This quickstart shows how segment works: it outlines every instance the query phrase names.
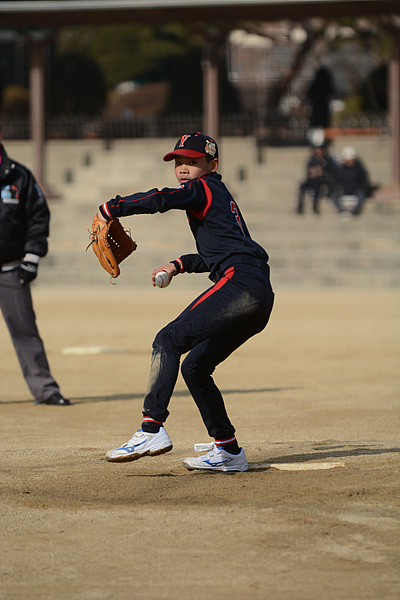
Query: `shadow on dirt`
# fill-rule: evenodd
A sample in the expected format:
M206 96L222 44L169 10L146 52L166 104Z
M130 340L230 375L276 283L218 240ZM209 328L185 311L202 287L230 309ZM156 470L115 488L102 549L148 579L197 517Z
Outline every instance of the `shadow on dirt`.
M252 466L262 465L266 463L282 464L291 463L302 463L310 461L323 460L330 459L328 460L365 455L380 455L400 452L400 448L395 447L391 448L372 448L364 445L346 444L347 445L331 447L324 452L318 451L310 453L300 454L291 454L266 458L258 463L256 462L252 463ZM347 448L341 451L339 448Z
M85 396L69 398L71 404L84 404L104 402L122 401L139 400L137 399L143 400L145 393L118 394L114 394L97 396ZM250 389L243 389L221 390L222 395L237 394L269 393L291 390L298 390L304 388L297 386L289 386L285 387L266 388ZM32 399L23 400L1 401L0 405L15 404L26 404L33 403ZM175 391L173 396L178 397L186 397L191 396L189 392L185 390Z

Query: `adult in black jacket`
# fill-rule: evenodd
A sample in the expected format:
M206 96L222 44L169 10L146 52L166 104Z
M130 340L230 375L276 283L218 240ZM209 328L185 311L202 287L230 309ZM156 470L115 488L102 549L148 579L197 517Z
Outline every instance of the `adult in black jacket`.
M345 147L342 151L342 158L343 162L337 170L336 175L335 189L333 195L333 201L339 213L344 214L349 214L355 216L360 214L363 208L366 199L369 193L369 177L367 171L362 163L357 156L355 149L351 147Z
M310 117L310 126L312 129L319 128L328 128L330 125L330 100L334 93L334 87L332 77L330 71L322 65L317 71L314 78L307 91L307 97L311 104L312 111Z
M306 196L310 195L313 211L316 215L320 213L320 199L322 194L330 196L334 180L335 170L336 166L326 147L322 144L312 146L312 153L307 163L306 170L306 179L300 184L297 201L297 214L304 214Z
M46 255L48 247L47 243L50 215L45 196L32 174L26 167L9 158L1 140L2 133L0 127L0 308L6 323L16 351L25 380L37 404L65 406L71 403L62 396L58 385L51 374L42 339L39 334L32 302L30 283L36 278L40 258Z

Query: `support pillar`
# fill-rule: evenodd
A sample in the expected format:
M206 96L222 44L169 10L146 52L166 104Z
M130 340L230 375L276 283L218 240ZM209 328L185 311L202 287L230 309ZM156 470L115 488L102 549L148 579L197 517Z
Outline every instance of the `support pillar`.
M33 144L34 167L33 172L40 185L45 188L44 161L45 125L45 113L44 80L45 58L45 42L41 41L30 41L30 53L31 57L30 62L30 115L31 137Z
M219 88L218 84L219 76L219 62L218 57L219 53L218 44L207 40L205 43L203 62L202 60L203 82L203 132L218 140L219 134Z
M400 42L398 37L393 35L392 50L389 67L389 106L391 145L391 171L392 179L395 184L400 185L400 96Z
M45 135L44 128L44 74L45 52L45 43L30 41L30 53L31 57L30 66L30 91L31 89L30 108L31 135L33 146L34 174L40 185L44 187L44 139Z

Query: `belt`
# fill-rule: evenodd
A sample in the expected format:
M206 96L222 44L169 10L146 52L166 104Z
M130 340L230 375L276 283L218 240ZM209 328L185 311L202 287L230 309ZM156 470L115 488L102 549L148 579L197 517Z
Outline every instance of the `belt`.
M237 255L229 258L219 264L213 276L212 281L216 282L222 277L224 272L228 267L233 266L240 264L243 264L257 267L257 268L261 269L264 274L269 275L269 266L267 262L261 259L248 255Z

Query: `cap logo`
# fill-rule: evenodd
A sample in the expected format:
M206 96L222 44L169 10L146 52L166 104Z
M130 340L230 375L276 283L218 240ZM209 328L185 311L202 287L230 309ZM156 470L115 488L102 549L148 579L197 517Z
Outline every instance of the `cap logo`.
M205 146L205 152L210 155L213 156L215 156L216 152L216 146L215 142L211 141L212 140L207 140Z
M179 143L179 148L185 147L184 146L184 145L187 139L191 137L189 134L185 134L181 136L180 145Z

